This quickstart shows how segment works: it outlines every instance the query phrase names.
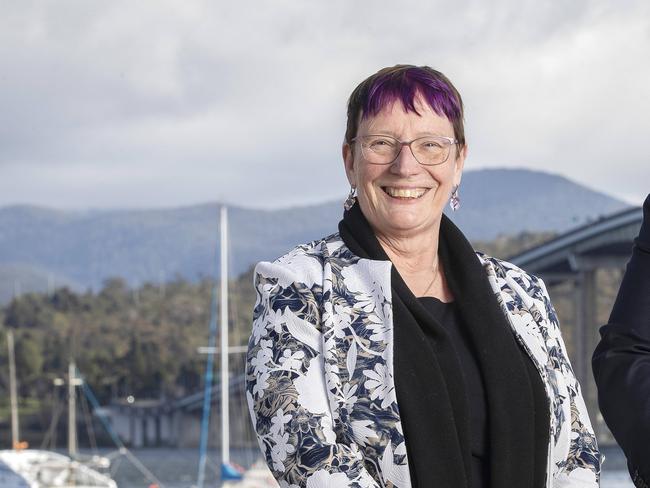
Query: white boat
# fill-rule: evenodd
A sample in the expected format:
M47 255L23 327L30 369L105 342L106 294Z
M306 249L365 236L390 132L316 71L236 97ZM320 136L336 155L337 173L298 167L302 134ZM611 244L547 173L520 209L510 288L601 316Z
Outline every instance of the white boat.
M67 456L52 451L31 449L21 450L0 450L0 487L6 488L117 488L117 484L107 476Z
M13 333L9 330L7 337L9 363L12 442L14 449L8 450L0 450L0 487L7 488L117 488L117 484L109 477L72 458L56 452L46 450L24 449L25 444L19 441L19 431ZM71 363L69 369L68 381L69 403L69 435L68 444L71 455L76 454L76 425L75 388L82 381L77 378L75 365Z

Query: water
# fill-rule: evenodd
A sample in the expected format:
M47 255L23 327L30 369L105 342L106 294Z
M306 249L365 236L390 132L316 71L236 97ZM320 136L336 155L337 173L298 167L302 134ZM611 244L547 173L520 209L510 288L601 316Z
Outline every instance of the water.
M631 480L627 471L611 471L611 472L604 470L603 475L601 481L601 488L635 488Z
M187 449L177 448L153 448L151 449L135 449L131 451L140 462L150 470L165 488L190 488L196 485L198 467L199 461L198 448ZM152 483L124 456L118 456L113 462L111 468L111 476L117 483L119 488L148 488ZM209 451L206 464L205 479L205 487L215 487L220 486L220 451ZM259 449L231 449L231 461L248 468L259 456ZM100 449L98 454L111 456L115 451Z
M625 457L622 451L616 444L612 446L601 446L601 453L604 454L606 459L603 465L603 469L601 479L601 488L635 488L630 478Z
M196 484L198 464L198 449L175 449L160 448L156 449L136 449L131 452L149 469L153 472L166 488L190 488ZM601 488L635 488L625 467L625 461L619 449L615 447L603 449L607 459L603 469ZM121 460L115 462L113 467L114 471L113 477L120 488L149 488L150 482L125 458L121 456ZM219 487L219 451L209 451L205 481L205 487ZM233 449L231 453L231 460L245 467L249 467L259 454L256 449ZM101 454L107 454L109 450L101 450Z

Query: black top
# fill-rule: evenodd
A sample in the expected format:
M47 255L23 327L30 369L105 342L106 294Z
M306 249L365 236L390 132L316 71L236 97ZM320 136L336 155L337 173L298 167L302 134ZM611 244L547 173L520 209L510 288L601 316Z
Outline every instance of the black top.
M471 245L454 224L443 214L440 230L439 259L458 310L470 338L484 383L487 408L489 467L489 486L496 488L515 486L535 488L544 486L549 436L549 409L544 385L531 360L522 350L489 282L486 271ZM396 395L409 465L411 484L414 488L460 488L473 487L471 419L467 392L461 364L449 333L432 316L406 285L394 265L391 272L391 305L393 320L393 358ZM341 237L351 252L360 257L384 261L389 259L356 203L345 215L339 226ZM433 341L424 334L424 326L430 331Z
M600 328L601 340L593 355L593 368L598 391L600 409L608 426L627 457L629 469L636 486L650 487L650 450L647 445L650 434L650 194L644 202L644 220L633 248L632 256L627 266L608 324Z
M445 303L433 297L420 297L419 300L436 321L445 328L450 338L459 360L468 400L469 426L471 458L471 488L485 488L489 486L488 431L486 395L480 368L460 315L454 302ZM433 334L424 327L424 332L431 347L435 349L435 339Z

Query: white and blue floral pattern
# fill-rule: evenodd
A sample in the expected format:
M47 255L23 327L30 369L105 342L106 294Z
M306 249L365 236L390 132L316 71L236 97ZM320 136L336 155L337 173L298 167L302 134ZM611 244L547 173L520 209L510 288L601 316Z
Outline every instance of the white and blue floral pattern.
M393 374L393 328L391 298L391 262L360 258L352 253L336 233L323 239L296 248L273 263L263 262L256 266L255 285L257 294L246 374L246 392L251 416L263 455L281 487L310 487L401 488L410 486L408 462ZM545 384L550 407L550 434L547 487L597 487L600 470L600 456L580 390L567 356L556 315L543 282L509 263L479 254L490 283L517 339L532 358Z

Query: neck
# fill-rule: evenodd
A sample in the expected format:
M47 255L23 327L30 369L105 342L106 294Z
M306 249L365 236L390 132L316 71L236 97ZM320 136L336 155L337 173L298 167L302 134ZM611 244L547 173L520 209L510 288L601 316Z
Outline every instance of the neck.
M440 222L439 220L433 227L424 232L409 236L389 235L374 229L377 238L380 244L390 259L397 267L400 272L412 273L415 274L425 272L430 272L432 268L436 267L438 251Z

